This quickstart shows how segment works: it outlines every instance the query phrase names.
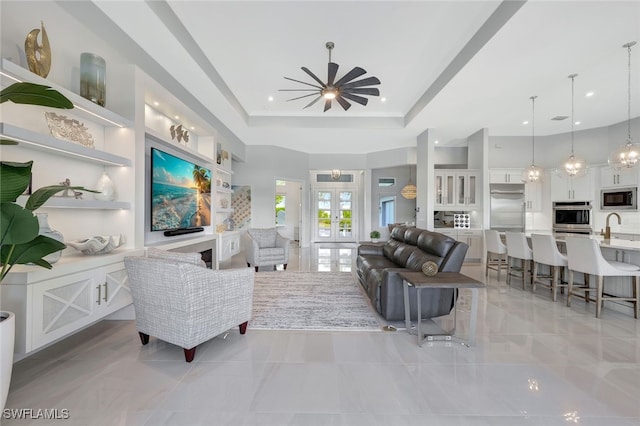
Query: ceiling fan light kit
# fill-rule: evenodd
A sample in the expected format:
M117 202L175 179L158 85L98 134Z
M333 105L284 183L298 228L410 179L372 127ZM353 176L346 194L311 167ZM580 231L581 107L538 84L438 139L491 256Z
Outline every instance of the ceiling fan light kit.
M640 144L634 143L631 136L631 48L637 43L633 41L622 45L628 52L628 108L627 131L628 131L626 143L614 151L609 157L608 162L611 167L617 170L629 169L635 167L640 159Z
M331 61L331 52L336 45L332 42L327 42L325 46L329 52L328 73L326 82L324 82L306 67L300 68L316 82L310 83L287 77L283 77L287 80L313 87L315 89L280 89L280 91L314 92L309 94L304 95L287 100L287 102L314 96L316 96L313 100L304 107L305 109L310 107L321 99L325 100L324 109L325 112L330 109L334 100L339 103L346 112L351 106L350 100L366 107L368 100L365 96L380 96L379 88L367 87L366 86L380 85L380 80L375 77L369 77L359 80L355 80L367 73L363 68L355 67L336 81L339 65Z

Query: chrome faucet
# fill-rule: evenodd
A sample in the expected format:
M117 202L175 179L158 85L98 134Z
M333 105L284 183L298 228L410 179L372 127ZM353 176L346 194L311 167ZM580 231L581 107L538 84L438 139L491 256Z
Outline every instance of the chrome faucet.
M611 232L609 222L611 216L614 215L616 216L618 221L618 225L622 224L621 223L621 218L619 214L614 212L611 213L606 216L606 224L605 228L604 239L610 239L611 235Z

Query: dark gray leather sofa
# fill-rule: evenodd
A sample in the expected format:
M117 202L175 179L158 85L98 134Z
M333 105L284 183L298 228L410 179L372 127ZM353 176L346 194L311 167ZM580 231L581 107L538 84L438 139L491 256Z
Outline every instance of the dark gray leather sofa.
M403 282L398 273L406 270L419 271L426 261L434 261L439 267L439 271L459 272L468 248L466 244L439 233L413 227L397 226L392 230L390 239L384 245L362 244L358 247L357 266L357 274L360 282L366 291L375 309L388 321L405 320ZM422 318L433 318L449 314L453 306L454 299L457 295L453 289L428 289L421 292ZM409 288L411 319L417 319L417 302L415 289Z

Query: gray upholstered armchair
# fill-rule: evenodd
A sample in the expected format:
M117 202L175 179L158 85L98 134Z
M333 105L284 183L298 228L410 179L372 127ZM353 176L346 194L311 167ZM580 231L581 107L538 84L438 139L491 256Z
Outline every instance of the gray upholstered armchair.
M250 268L223 270L211 270L204 267L199 253L180 253L148 248L148 257L125 257L125 265L128 275L136 317L136 326L143 345L148 344L150 335L159 339L179 346L184 349L186 362L191 362L194 358L197 345L209 340L235 326L239 326L240 333L244 334L251 316L254 281L254 271Z
M260 229L256 228L252 228L247 231L248 243L245 251L247 266L254 266L257 273L259 266L267 266L283 264L285 271L288 263L289 253L289 244L290 240L282 236L278 233L276 228L266 228Z

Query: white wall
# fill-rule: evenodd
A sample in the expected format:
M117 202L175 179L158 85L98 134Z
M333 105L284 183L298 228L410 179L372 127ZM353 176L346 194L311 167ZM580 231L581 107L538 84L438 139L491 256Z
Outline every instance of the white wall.
M300 212L301 210L301 205L302 182L296 181L289 181L287 180L283 186L276 186L276 194L286 196L285 213L285 224L278 227L280 234L293 240L295 236L295 228L302 226L300 222L301 218Z

